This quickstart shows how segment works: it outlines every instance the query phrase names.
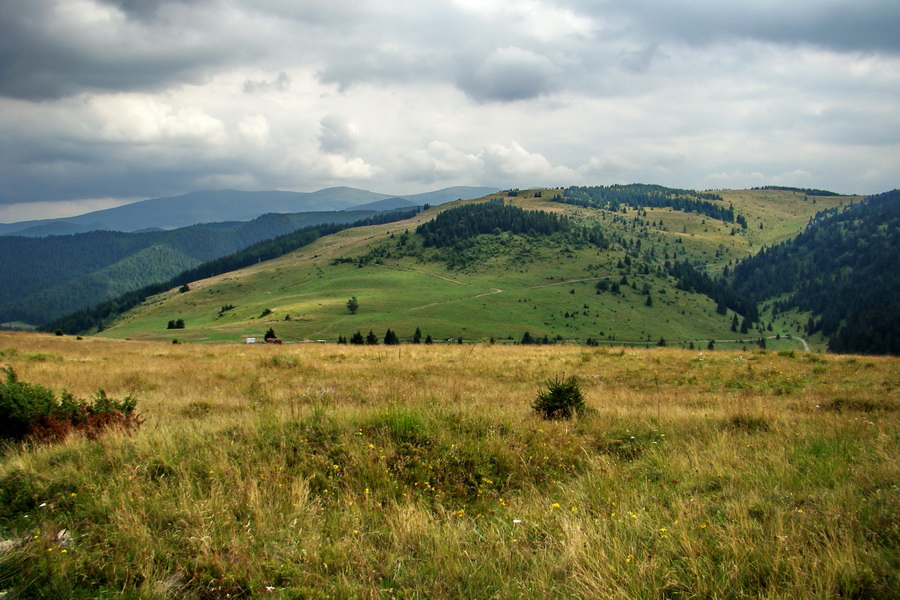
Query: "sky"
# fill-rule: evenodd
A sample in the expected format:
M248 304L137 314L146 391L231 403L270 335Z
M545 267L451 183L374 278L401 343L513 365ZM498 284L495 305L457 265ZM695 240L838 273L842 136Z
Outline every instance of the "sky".
M462 184L517 188L642 182L699 190L784 185L869 195L900 187L900 1L884 0L398 0L5 0L0 5L0 222L68 216L148 198L215 189L310 191L344 185L390 194L410 194Z

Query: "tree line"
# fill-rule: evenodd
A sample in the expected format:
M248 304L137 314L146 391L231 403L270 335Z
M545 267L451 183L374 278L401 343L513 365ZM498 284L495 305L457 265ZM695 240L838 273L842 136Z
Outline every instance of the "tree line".
M589 208L595 208L618 212L625 206L640 210L646 208L671 208L685 212L692 212L730 223L735 221L736 217L733 207L719 204L724 200L717 194L672 188L657 185L641 184L580 187L567 187L561 195L553 199L559 202Z

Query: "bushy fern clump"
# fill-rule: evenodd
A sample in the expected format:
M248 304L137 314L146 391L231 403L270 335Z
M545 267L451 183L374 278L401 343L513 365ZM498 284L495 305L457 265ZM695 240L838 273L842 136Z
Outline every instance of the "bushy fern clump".
M0 367L5 376L5 381L0 384L0 440L19 441L29 438L40 440L61 439L73 431L82 430L92 437L111 426L116 425L126 428L137 428L143 420L135 414L136 399L130 394L119 400L108 397L102 389L89 401L77 398L64 390L58 399L53 391L40 385L20 381L11 366Z
M539 392L531 407L544 418L552 420L572 418L582 413L585 408L584 398L576 377L572 376L561 379L557 377L548 381L546 389Z

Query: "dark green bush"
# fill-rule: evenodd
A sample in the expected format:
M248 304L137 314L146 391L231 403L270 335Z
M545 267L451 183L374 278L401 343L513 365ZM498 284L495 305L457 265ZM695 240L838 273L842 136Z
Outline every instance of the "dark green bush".
M0 384L0 440L19 441L29 438L42 439L62 439L72 431L85 430L90 438L96 436L100 431L114 425L135 429L143 420L135 414L136 400L131 394L119 400L108 397L102 389L89 402L78 398L65 391L58 398L52 391L40 385L21 382L11 366L0 367L5 376L5 381Z
M570 419L582 413L585 409L584 398L576 378L574 376L561 379L557 377L547 381L547 388L539 392L531 407L544 418L553 420L560 419Z

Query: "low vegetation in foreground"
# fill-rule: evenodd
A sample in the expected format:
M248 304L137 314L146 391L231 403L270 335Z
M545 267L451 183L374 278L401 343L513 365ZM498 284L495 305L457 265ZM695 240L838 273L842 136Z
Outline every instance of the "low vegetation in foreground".
M132 394L145 424L137 430L112 429L93 439L77 433L60 442L7 444L0 459L0 590L18 598L862 598L895 598L900 592L900 365L896 358L835 356L783 351L724 352L574 347L274 345L202 346L0 333L0 362L14 369L20 381L85 396L102 386L113 398ZM539 394L560 393L581 407L568 418L544 419L537 410Z

